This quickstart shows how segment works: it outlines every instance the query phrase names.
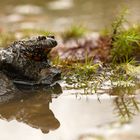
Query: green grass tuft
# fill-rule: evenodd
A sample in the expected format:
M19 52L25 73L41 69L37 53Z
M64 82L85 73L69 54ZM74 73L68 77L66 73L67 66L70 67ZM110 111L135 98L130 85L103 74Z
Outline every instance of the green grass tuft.
M79 38L83 36L84 36L87 31L87 29L82 26L73 25L72 27L71 25L71 28L67 30L62 33L62 37L64 40L65 41L72 38Z

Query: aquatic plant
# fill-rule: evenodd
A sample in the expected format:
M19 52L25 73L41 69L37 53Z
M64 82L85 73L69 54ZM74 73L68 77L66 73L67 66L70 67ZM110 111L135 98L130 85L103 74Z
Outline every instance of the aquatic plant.
M67 85L67 89L82 89L84 90L84 94L90 94L95 93L97 89L100 84L101 83L102 83L100 78L98 77L97 79L97 73L99 72L96 72L100 69L101 65L100 63L96 64L93 64L93 60L91 60L87 59L84 63L79 62L75 63L70 66L68 71L66 72L64 76L64 80L66 81Z
M111 44L112 48L111 51L110 55L111 53L112 62L115 63L122 63L127 61L131 61L135 56L135 52L139 51L140 53L140 35L139 28L134 27L130 28L127 30L126 31L123 27L124 22L126 22L127 21L125 17L125 16L127 12L125 11L123 11L116 19L113 23L112 26Z
M110 90L112 90L112 88L125 88L127 89L135 87L136 81L135 82L135 77L132 73L131 75L131 70L128 68L130 64L112 65L103 66L101 63L96 64L88 63L77 63L75 64L69 65L69 68L68 68L63 76L63 79L66 81L67 85L67 89L83 89L85 95L86 94L101 93L101 89L103 93L104 92L106 91L106 88ZM119 95L120 93L118 92L117 94ZM129 96L129 93L128 94Z
M122 64L115 65L117 64L113 65L115 64L110 65L110 71L112 72L109 78L113 87L133 87L135 84L136 79L134 73L133 75L132 66L134 69L134 66L130 65L134 63L133 61L129 61L131 62L127 62Z
M133 53L137 51L135 50L139 50L140 52L140 43L139 45L140 39L140 33L136 30L138 29L132 28L131 29L124 31L116 35L115 35L113 43L112 42L113 47L111 51L112 61L115 62L124 62L132 60L134 57L132 56L136 55Z
M115 35L123 30L123 24L128 21L126 19L125 17L128 12L128 10L127 9L123 9L118 16L117 16L112 24L112 32L111 30L112 37L112 41L113 41L115 36L117 36Z

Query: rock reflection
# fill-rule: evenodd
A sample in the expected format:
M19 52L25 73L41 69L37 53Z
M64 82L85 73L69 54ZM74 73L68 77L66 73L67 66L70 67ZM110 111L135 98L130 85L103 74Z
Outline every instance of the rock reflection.
M50 110L49 105L52 99L52 94L57 94L61 93L61 89L60 85L57 84L52 87L49 88L36 91L34 91L34 90L27 93L25 91L21 96L19 101L19 97L17 98L13 98L13 99L9 101L4 103L0 103L0 118L8 121L15 120L19 121L17 122L22 122L34 128L40 129L43 133L48 133L50 130L57 129L60 125L59 121L56 119L52 111Z

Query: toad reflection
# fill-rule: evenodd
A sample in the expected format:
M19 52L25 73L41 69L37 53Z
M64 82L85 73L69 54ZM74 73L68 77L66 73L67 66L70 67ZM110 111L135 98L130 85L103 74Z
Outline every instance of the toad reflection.
M0 103L0 118L5 120L10 121L15 119L19 122L21 122L25 123L30 126L34 128L41 129L41 130L43 133L47 133L51 130L57 129L60 125L59 121L56 119L53 113L49 108L49 103L50 103L52 98L52 94L50 93L56 93L55 89L57 92L57 94L61 93L61 88L58 84L57 86L57 89L55 87L54 87L40 91L33 91L35 93L31 93L32 91L29 91L31 92L27 94L25 93L21 95L20 99L16 97L16 98L11 99L11 100L4 103Z

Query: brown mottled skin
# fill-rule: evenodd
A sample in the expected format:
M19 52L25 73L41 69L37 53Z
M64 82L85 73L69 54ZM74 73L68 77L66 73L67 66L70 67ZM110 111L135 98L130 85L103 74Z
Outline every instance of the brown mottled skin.
M40 84L51 84L55 81L57 80L57 75L60 79L60 72L58 69L51 67L50 63L47 56L51 49L57 45L57 43L53 36L46 36L48 37L43 36L40 36L32 38L16 41L7 48L1 49L0 52L0 69L1 73L2 73L8 77L8 78L16 83L25 84L29 84L33 83Z

